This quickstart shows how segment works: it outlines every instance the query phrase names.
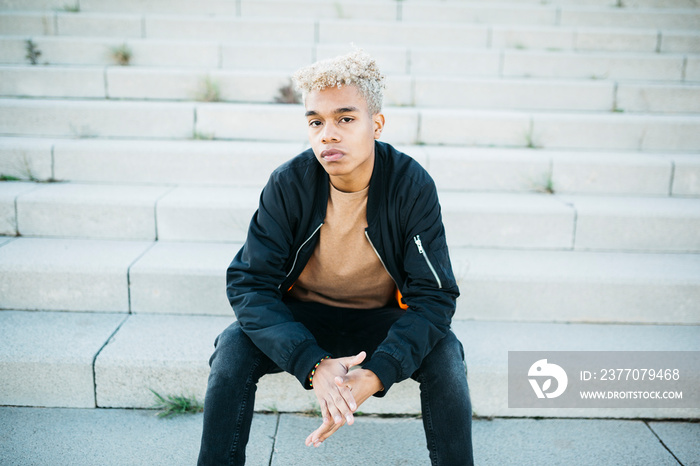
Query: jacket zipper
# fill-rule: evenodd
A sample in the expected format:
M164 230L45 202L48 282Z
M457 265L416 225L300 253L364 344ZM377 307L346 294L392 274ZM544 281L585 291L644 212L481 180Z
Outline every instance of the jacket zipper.
M291 268L290 267L290 271L286 274L286 278L287 278L291 275L295 268L301 250L315 235L320 229L323 225L323 221L300 246L295 255L295 258ZM279 288L283 285L281 284L277 287Z
M419 234L413 238L415 243L417 246L419 252L424 258L427 264L438 284L438 288L442 289L442 284L440 279L435 269L429 259L423 248L421 240Z
M367 231L366 229L365 231L365 235L369 243L383 266L387 272L387 274L391 277L398 289L398 284L387 268L382 258L375 247L371 240Z

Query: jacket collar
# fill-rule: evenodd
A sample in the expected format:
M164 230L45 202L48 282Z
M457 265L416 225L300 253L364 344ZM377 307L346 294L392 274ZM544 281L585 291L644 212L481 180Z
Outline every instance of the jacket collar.
M385 195L385 190L387 163L387 148L386 144L379 141L375 141L375 154L373 172L370 181L370 185L367 204L367 218L368 226L372 226L379 212L380 201Z

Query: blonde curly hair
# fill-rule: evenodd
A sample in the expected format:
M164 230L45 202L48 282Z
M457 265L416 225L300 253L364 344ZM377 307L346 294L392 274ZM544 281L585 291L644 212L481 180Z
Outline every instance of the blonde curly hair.
M301 91L304 101L311 90L321 90L336 86L340 88L345 85L354 85L366 100L370 114L375 114L381 112L385 77L381 73L374 59L361 49L357 49L347 54L321 61L300 69L293 74L292 79L297 89Z

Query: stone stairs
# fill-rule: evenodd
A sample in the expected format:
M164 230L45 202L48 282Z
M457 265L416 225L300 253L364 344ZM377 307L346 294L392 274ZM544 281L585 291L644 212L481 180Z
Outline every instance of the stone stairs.
M0 174L11 181L0 183L0 355L0 405L70 407L150 407L152 392L203 396L214 337L234 319L224 293L225 269L243 241L262 186L273 168L307 147L302 106L276 102L295 68L348 51L352 42L376 56L387 79L384 139L425 165L438 185L453 263L462 291L453 328L465 346L475 413L484 416L698 418L700 409L595 409L525 410L507 408L507 354L515 350L700 350L700 3L695 0L324 1L214 0L201 1L83 0L70 5L54 0L0 0ZM266 376L258 392L258 410L306 411L314 401L290 375ZM368 400L363 412L414 413L420 410L415 382L397 384L384 400ZM131 52L129 66L118 66L113 49Z

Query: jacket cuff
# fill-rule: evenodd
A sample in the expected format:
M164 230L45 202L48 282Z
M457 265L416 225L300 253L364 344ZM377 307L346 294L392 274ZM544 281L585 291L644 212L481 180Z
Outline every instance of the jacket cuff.
M373 372L379 379L384 387L383 391L376 394L378 396L384 396L393 384L401 380L401 368L399 362L387 354L383 353L375 353L370 360L370 361L362 365L362 368Z
M297 378L305 389L310 389L308 377L311 371L318 362L327 356L332 356L313 341L309 341L307 344L297 349L290 359L290 362L288 371Z

